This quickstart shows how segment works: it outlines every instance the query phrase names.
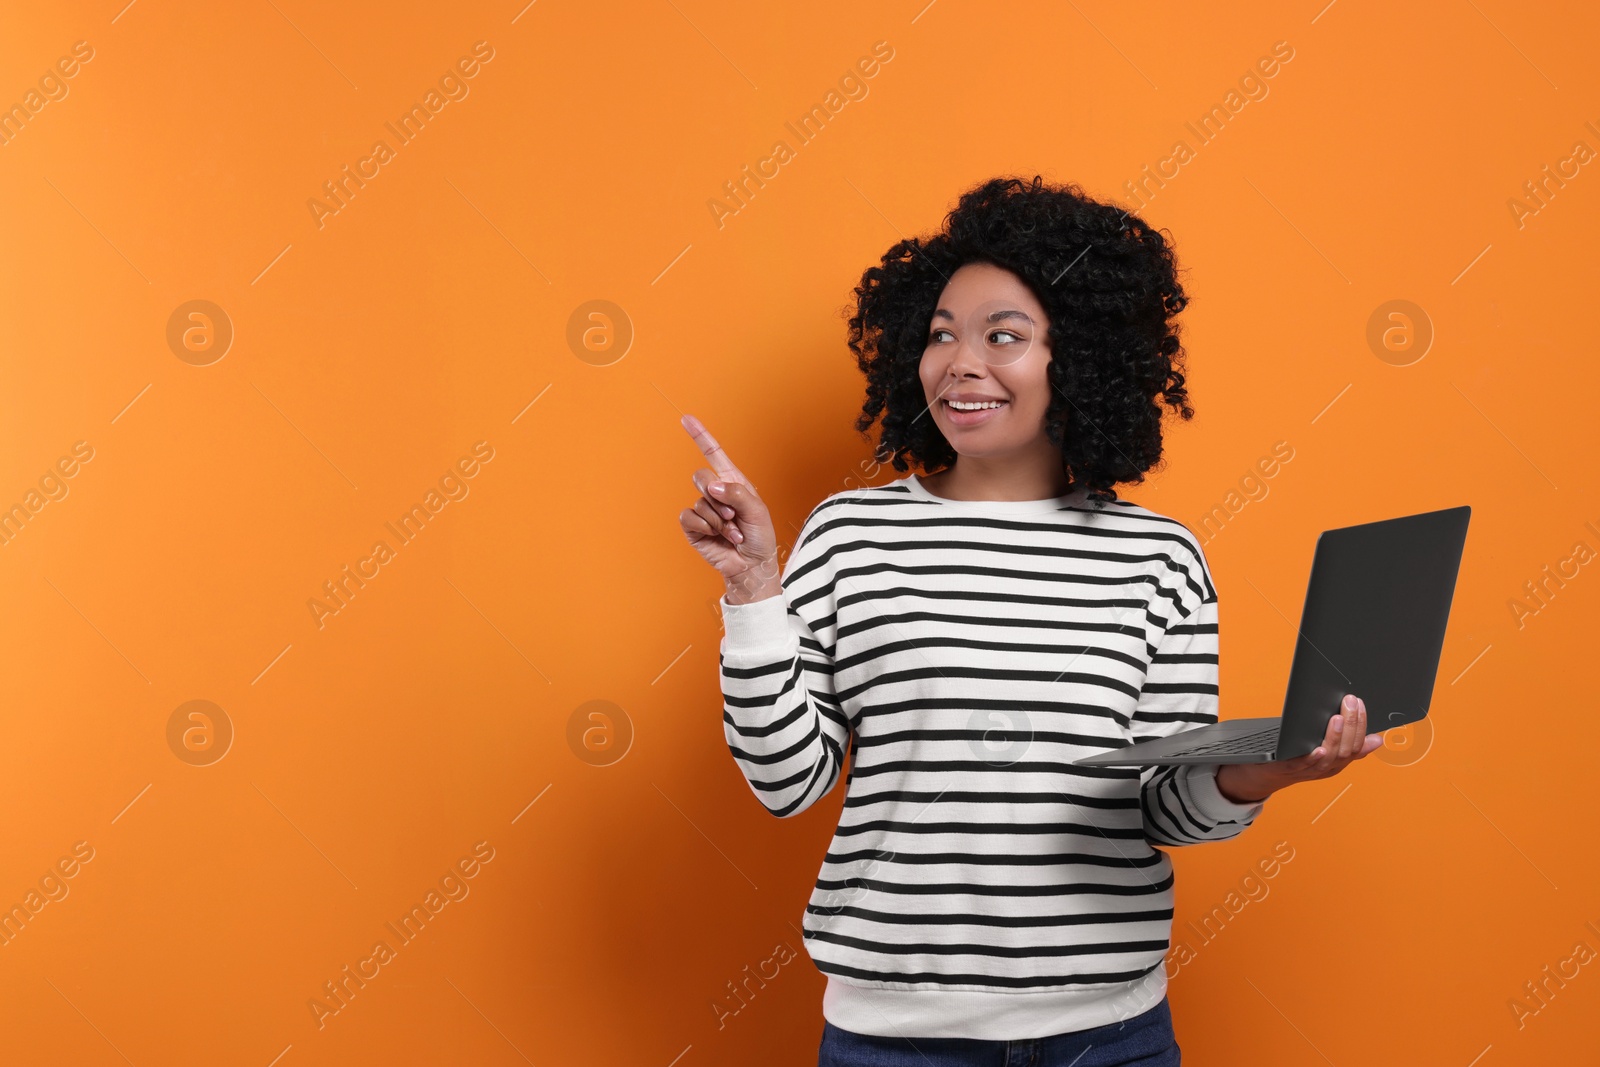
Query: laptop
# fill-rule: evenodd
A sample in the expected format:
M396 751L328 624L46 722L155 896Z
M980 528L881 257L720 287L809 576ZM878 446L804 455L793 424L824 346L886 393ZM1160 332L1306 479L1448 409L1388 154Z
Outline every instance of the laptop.
M1142 766L1199 763L1252 763L1295 758L1310 753L1323 741L1329 721L1347 692L1365 701L1369 734L1422 720L1428 712L1470 515L1470 506L1464 505L1324 531L1318 535L1282 713L1280 717L1235 719L1127 745L1074 761L1077 766Z

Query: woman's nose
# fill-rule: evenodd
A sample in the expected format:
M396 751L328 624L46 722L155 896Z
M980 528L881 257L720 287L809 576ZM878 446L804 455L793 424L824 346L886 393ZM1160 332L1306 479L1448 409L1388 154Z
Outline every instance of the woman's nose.
M971 372L982 373L986 370L987 363L981 350L981 333L975 341L972 334L968 333L959 340L951 359L950 371L958 373L967 373Z

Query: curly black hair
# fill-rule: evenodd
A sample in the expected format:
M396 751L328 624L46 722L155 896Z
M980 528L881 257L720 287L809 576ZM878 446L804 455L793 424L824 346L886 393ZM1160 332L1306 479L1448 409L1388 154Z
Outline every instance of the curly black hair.
M939 295L957 267L982 261L1009 270L1030 287L1049 317L1051 403L1046 414L1045 432L1059 447L1071 487L1089 487L1088 499L1098 508L1117 499L1115 484L1140 484L1162 458L1162 402L1189 420L1194 414L1186 389L1176 315L1187 305L1170 242L1140 218L1113 205L1091 199L1074 183L1052 187L1035 175L1031 184L1020 178L993 178L963 193L936 235L899 241L863 273L849 317L849 345L867 381L867 396L855 428L864 435L881 415L883 425L874 458L904 472L909 458L926 472L952 464L958 455L933 420L918 417L927 407L918 369Z

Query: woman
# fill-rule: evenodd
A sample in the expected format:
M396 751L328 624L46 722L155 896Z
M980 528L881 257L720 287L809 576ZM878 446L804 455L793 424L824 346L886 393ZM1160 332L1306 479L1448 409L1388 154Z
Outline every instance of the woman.
M1366 732L1364 703L1348 696L1318 749L1298 759L1262 764L1110 768L1072 767L1085 754L1217 722L1217 596L1200 542L1181 523L1116 497L1116 484L1138 484L1162 457L1162 403L1191 418L1174 318L1187 304L1167 241L1137 217L1037 179L995 179L966 192L938 235L896 243L858 285L849 343L868 382L859 431L882 419L876 459L933 472L833 494L812 510L780 575L776 532L760 495L694 417L683 420L712 465L693 475L700 498L679 517L688 540L726 581L721 667L726 741L754 793L775 816L798 815L831 790L851 750L843 814L802 919L808 953L828 978L819 1065L1178 1064L1165 985L1174 896L1169 847L1237 837L1280 787L1336 774L1383 743Z

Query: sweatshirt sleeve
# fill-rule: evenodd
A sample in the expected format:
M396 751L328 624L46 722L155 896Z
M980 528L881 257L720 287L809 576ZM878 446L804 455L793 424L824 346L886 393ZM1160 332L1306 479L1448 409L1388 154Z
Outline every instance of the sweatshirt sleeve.
M774 816L789 817L803 812L833 788L841 773L851 729L834 692L832 646L824 644L807 619L814 620L831 643L833 635L833 592L826 546L825 507L821 505L809 515L783 571L781 594L741 605L721 600L724 630L719 656L726 739L735 762L760 801Z
M1198 568L1184 582L1192 587L1176 599L1192 606L1164 630L1153 658L1132 719L1134 742L1166 736L1217 722L1219 698L1219 642L1217 600L1203 556L1196 545ZM1230 839L1242 833L1262 811L1265 803L1239 804L1224 797L1214 782L1220 764L1148 766L1141 769L1141 802L1146 839L1153 845L1175 846Z

